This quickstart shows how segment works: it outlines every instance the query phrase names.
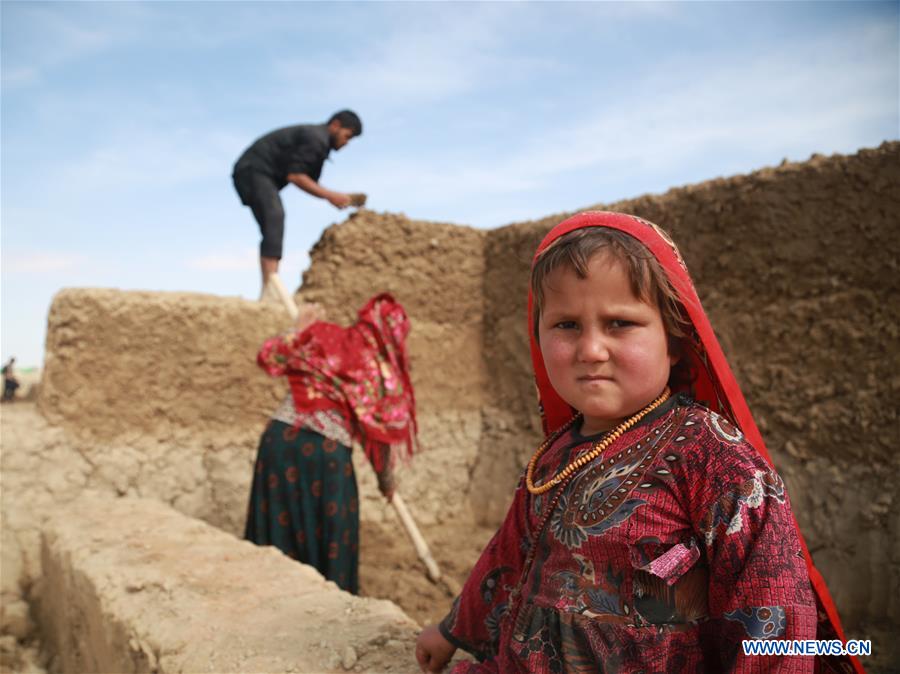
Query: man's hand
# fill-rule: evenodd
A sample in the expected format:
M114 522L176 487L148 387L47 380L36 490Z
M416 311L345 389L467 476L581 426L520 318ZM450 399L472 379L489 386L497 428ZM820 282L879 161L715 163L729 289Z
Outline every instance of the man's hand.
M328 195L327 199L332 205L339 209L347 208L351 203L351 198L349 194L337 192L332 192Z
M417 661L423 672L441 672L454 654L456 647L446 640L435 625L430 625L421 632L417 639L415 653Z
M352 201L351 195L327 189L309 176L301 173L291 173L286 176L287 181L292 183L304 191L316 197L325 199L334 206L339 209L343 209L351 205Z

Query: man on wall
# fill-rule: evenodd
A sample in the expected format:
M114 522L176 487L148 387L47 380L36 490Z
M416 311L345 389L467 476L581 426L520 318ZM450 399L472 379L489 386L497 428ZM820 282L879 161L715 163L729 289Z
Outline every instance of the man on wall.
M259 138L250 145L235 163L232 176L235 188L243 204L250 207L262 233L260 248L260 262L264 294L269 276L277 272L282 253L285 214L279 192L288 183L292 183L309 194L326 200L338 209L361 204L362 195L349 194L328 189L318 183L324 162L332 150L340 150L353 138L362 134L361 119L349 109L336 112L325 124L296 125L275 130Z

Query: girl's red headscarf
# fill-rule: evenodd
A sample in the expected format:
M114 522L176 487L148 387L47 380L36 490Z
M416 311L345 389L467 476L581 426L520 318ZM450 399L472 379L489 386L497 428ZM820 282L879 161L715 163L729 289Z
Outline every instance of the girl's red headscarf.
M696 400L728 418L740 428L749 442L771 466L773 462L700 302L683 260L674 243L660 227L635 216L610 212L595 211L580 213L561 222L548 233L537 249L534 260L557 239L574 230L592 227L604 227L621 231L640 241L657 260L675 289L687 313L687 318L693 329L691 348L684 350L692 373L691 393ZM556 392L550 383L539 346L533 333L533 297L529 290L528 307L528 324L532 358L543 418L544 432L548 435L566 423L575 412ZM833 631L845 642L836 608L821 575L814 565L798 526L797 531L819 607L820 624L828 632ZM855 657L853 663L859 673L864 671Z
M316 322L298 333L266 340L258 355L258 364L271 376L287 376L297 411L301 413L332 409L340 412L353 436L379 471L383 445L405 446L408 454L412 453L417 430L414 393L410 377L406 340L411 324L403 307L388 293L374 296L359 312L356 323L346 328L331 323Z

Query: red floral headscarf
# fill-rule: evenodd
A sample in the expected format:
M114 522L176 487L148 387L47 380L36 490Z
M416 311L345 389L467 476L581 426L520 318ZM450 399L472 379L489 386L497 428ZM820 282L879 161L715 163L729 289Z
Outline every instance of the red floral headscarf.
M409 362L405 342L410 329L410 321L403 307L388 293L374 296L359 312L357 322L346 328L327 322L315 322L299 333L266 340L258 355L258 364L271 376L287 376L297 411L301 413L332 409L340 412L356 440L379 470L384 444L405 446L409 456L413 451L417 429L414 394L409 372Z
M574 230L592 227L605 227L626 233L641 242L657 260L675 289L686 311L692 330L690 348L684 350L692 376L690 392L696 400L729 419L740 428L748 441L771 466L772 460L700 302L683 260L671 238L658 226L635 216L610 212L595 211L580 213L561 222L548 233L537 249L534 260L557 239ZM533 297L529 291L528 306L528 321L532 358L543 418L544 430L548 435L566 423L575 412L556 392L550 383L539 346L533 333ZM812 585L816 592L821 632L826 635L832 632L845 641L837 611L823 578L813 563L802 534L796 527ZM858 672L864 672L859 662L853 657L853 663Z

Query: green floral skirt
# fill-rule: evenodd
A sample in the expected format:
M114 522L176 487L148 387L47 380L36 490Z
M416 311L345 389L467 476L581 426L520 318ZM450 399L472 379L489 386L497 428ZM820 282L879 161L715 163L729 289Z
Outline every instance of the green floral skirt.
M259 545L273 545L289 556L313 567L344 590L358 594L359 499L350 448L306 428L296 429L280 421L272 420L262 435L255 467L246 525L245 538Z

